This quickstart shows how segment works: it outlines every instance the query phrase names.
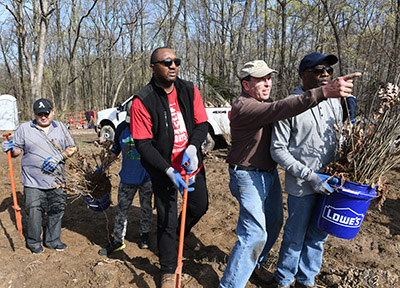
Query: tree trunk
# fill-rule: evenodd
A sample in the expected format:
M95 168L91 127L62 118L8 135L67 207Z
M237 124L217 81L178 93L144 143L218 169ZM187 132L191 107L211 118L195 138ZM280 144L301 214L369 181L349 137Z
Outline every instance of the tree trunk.
M239 68L243 63L243 57L244 41L246 37L247 33L247 28L249 21L252 2L252 0L246 0L242 19L238 34L238 42L236 52L236 56L233 61L233 70L237 77L238 70L238 66Z
M343 67L342 63L343 59L342 60L341 45L341 39L338 31L336 22L328 6L328 4L327 0L321 0L323 4L327 14L329 21L331 24L334 34L336 42L337 50L337 54L339 61L339 65L340 75L343 75Z
M285 65L286 61L285 57L286 53L286 28L287 30L286 23L287 16L286 13L286 8L288 3L286 0L280 1L278 0L279 3L281 7L281 32L280 53L280 62L279 67L278 82L276 86L277 88L278 86L277 92L277 96L278 98L282 98L286 96L284 90L284 85L282 85L286 76L286 72Z
M395 25L394 29L393 46L391 56L391 58L389 62L388 73L387 82L395 83L396 82L400 80L400 78L399 80L400 75L398 75L399 71L399 67L400 63L399 59L400 43L400 0L397 0L397 8L396 6L394 7L395 21L394 25ZM393 5L395 5L394 2Z

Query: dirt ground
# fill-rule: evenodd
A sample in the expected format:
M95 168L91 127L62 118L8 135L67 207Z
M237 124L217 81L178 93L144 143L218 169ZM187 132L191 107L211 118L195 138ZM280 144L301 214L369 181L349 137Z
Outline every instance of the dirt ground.
M159 287L159 266L156 241L156 211L154 210L153 225L150 250L142 250L138 248L139 238L138 229L140 208L137 195L130 210L125 249L108 258L98 255L98 250L106 245L113 226L120 161L114 163L111 170L112 196L113 204L104 212L96 212L88 209L83 199L69 196L62 227L62 240L68 245L68 249L62 252L46 249L43 254L34 255L27 249L16 228L11 192L11 185L6 154L0 152L0 260L0 287ZM400 177L400 166L393 169L388 175L390 190L381 213L376 209L375 202L372 202L357 237L351 240L340 239L330 236L326 244L322 269L316 280L317 287L400 287ZM236 240L235 232L238 213L238 204L230 193L228 185L229 179L226 162L227 147L220 147L207 156L205 163L210 202L210 206L207 213L193 230L194 235L202 244L200 251L184 250L183 276L182 281L183 287L217 287L226 265L231 250ZM281 239L280 237L272 250L268 261L263 267L254 273L246 287L269 287L266 283L273 275ZM97 138L93 130L73 130L73 136L82 154L89 156L96 149L93 143ZM24 234L26 230L20 171L21 157L12 160L14 171L18 202L22 209Z

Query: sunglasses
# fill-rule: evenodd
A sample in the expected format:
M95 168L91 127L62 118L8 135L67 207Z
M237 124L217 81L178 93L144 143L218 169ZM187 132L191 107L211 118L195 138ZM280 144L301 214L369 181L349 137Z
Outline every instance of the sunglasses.
M172 65L173 61L177 67L180 66L181 62L181 59L179 58L174 59L174 60L169 58L161 61L154 62L151 64L161 64L167 67L169 67Z
M320 75L324 73L325 70L329 75L332 75L334 70L332 67L318 67L311 69L307 70L308 72L312 72L316 75Z

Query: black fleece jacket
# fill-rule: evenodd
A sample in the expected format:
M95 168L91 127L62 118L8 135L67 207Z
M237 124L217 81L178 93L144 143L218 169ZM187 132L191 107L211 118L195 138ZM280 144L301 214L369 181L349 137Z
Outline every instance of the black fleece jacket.
M172 151L174 144L174 131L168 99L166 92L158 85L153 77L147 85L134 96L139 98L150 115L153 126L152 129L153 139L135 139L135 144L141 156L141 161L143 166L150 175L165 173L168 168L171 167L171 161ZM185 123L189 139L189 144L196 146L198 153L199 167L203 160L201 149L201 145L206 138L208 130L208 122L199 123L196 126L194 116L194 88L193 83L177 78L175 82L175 87L177 91L177 98Z

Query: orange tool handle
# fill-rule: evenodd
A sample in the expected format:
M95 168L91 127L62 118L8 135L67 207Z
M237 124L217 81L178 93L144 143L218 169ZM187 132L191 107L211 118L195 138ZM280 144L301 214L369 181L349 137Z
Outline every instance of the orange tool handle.
M183 261L183 255L184 237L185 231L186 213L187 207L188 189L184 189L183 196L182 204L181 219L180 233L179 238L178 257L178 261L176 270L175 274L176 274L175 288L180 288L181 286L181 280ZM185 176L185 181L188 188L189 185L189 176L187 173ZM185 162L184 165L187 163L189 162Z
M21 209L18 204L16 192L16 190L13 171L11 149L7 151L9 169L12 192L13 202L13 208L15 212L15 213L17 228L19 232L21 239L23 239L22 226L21 215L20 213ZM3 134L3 138L4 136L8 142L9 140L9 136L12 134L10 133L6 134Z

